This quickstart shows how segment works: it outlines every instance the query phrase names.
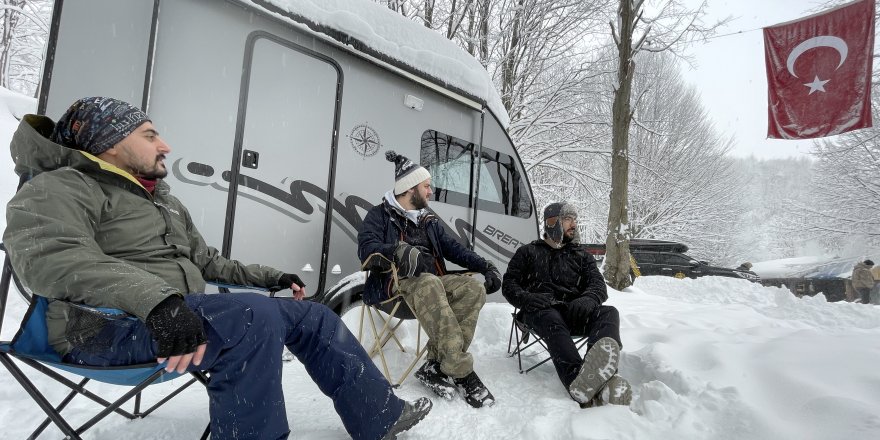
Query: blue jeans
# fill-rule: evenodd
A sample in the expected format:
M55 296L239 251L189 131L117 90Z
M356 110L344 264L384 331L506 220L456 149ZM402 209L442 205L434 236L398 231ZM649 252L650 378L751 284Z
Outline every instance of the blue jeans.
M281 298L270 298L256 293L232 293L228 294L190 294L185 297L187 306L202 318L208 342L202 364L191 368L210 372L208 390L212 439L284 439L290 434L281 384L282 347L286 346L299 360L323 393L333 400L336 411L352 439L380 439L400 416L405 402L393 394L391 386L375 366L360 344L334 312L320 304ZM100 366L127 365L155 361L157 346L145 324L138 320L115 320L94 337L109 342L110 349L94 353L75 348L64 357L66 362Z

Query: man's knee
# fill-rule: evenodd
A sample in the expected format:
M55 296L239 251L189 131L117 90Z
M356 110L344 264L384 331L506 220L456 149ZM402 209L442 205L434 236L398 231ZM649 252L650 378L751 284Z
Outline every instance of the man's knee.
M423 273L417 277L409 278L405 284L405 291L410 294L423 294L427 292L443 292L443 286L439 277L433 274Z
M537 331L546 332L563 330L568 331L568 327L564 319L559 311L553 308L544 309L532 312L523 312L522 318L524 323Z
M619 325L620 321L619 311L615 307L603 305L599 307L598 313L600 321L607 322L612 324Z
M486 296L484 284L472 276L462 275L464 281L461 289L463 292L463 299L468 302L474 304L477 308L482 308L486 301Z

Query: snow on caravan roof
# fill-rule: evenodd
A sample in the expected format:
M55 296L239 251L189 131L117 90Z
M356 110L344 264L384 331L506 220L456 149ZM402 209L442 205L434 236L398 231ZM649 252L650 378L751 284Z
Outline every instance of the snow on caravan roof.
M486 70L476 59L455 44L438 33L400 15L381 5L365 0L238 0L244 4L266 11L300 27L330 38L334 41L440 86L486 106L492 111L504 127L508 126L509 118L491 78Z

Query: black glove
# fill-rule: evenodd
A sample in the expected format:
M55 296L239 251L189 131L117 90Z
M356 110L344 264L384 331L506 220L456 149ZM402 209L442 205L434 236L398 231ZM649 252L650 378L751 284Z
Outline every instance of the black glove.
M433 256L430 255L430 251L426 248L420 247L415 247L402 241L396 248L394 254L394 261L398 269L398 274L400 278L405 278L416 277L429 270L433 264Z
M502 284L501 280L500 273L493 263L488 262L488 266L487 271L483 273L485 280L484 285L486 294L490 294L495 292L500 289Z
M523 307L523 310L527 312L533 312L549 308L553 302L552 295L548 293L535 292L537 293L527 293L525 298L526 302Z
M584 321L588 321L593 312L595 311L599 304L597 300L590 296L583 296L585 297L578 298L572 301L568 305L569 311L575 316Z
M301 288L303 288L306 286L297 274L284 273L279 279L277 283L279 285L268 289L272 292L276 292L280 290L289 289L294 283Z
M163 358L195 352L197 347L207 342L200 317L190 310L180 296L172 295L161 302L150 312L145 321L146 325L158 343L157 357Z

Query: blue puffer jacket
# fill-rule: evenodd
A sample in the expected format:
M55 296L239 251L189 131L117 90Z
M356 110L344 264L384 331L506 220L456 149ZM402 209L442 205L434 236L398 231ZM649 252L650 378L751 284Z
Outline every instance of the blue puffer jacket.
M358 235L358 255L362 263L371 255L378 252L392 261L394 250L402 238L403 224L407 220L384 200L381 204L373 207L365 217ZM439 263L442 274L447 272L445 259L469 270L484 273L488 270L488 262L447 234L437 217L431 215L426 224L428 238L431 242L435 258ZM368 304L376 304L390 297L391 281L390 274L371 273L367 279L363 295L364 302Z

